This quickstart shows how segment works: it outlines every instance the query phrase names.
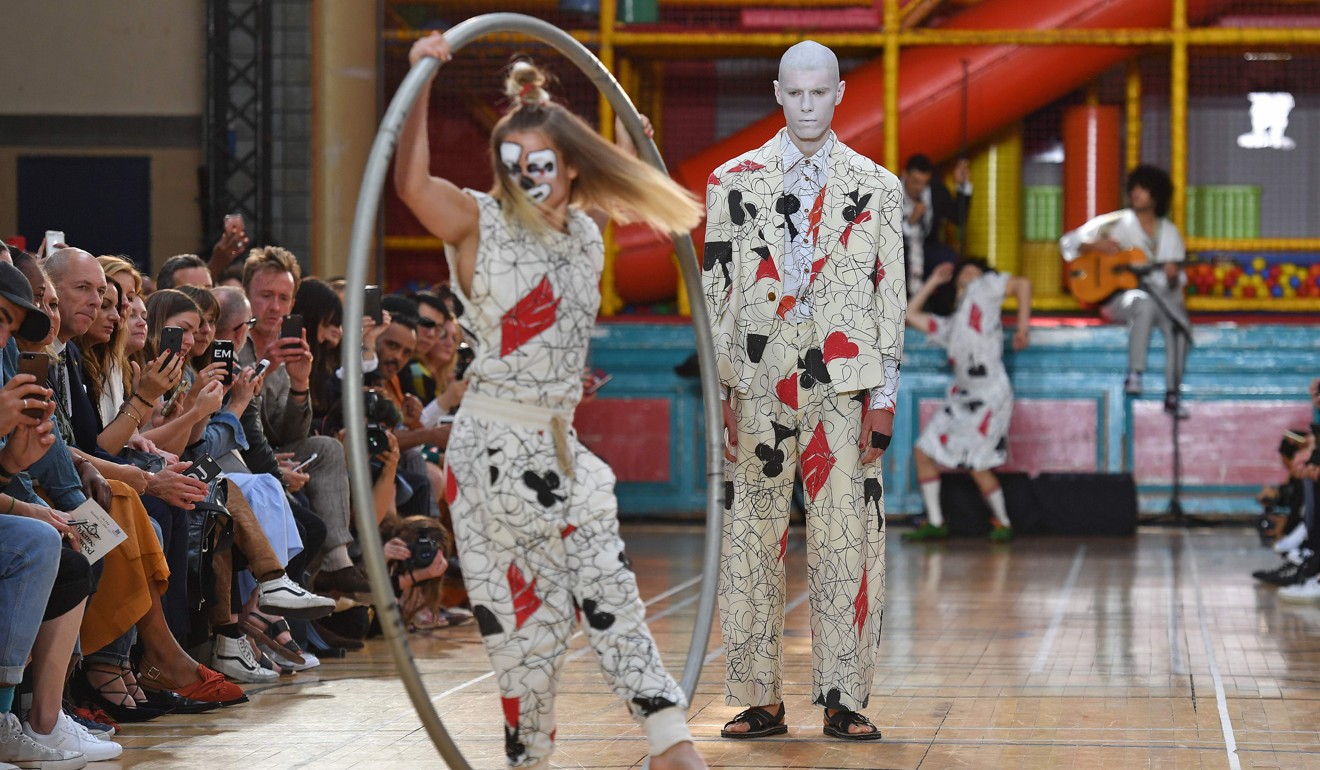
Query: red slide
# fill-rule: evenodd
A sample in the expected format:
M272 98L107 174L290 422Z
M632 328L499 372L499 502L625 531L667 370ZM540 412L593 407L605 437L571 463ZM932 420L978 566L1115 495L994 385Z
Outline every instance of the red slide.
M961 110L962 58L968 60L968 142L976 143L1002 127L1058 99L1137 52L1135 48L1099 46L1005 46L947 47L915 46L902 50L899 71L900 148L902 158L919 151L938 161L958 151ZM1142 0L987 0L951 19L943 29L1003 29L1166 28L1170 22L1170 3ZM880 57L846 74L847 92L835 115L833 126L839 138L859 153L880 161L884 155L883 61ZM632 301L656 301L674 296L677 278L668 258L669 249L647 233L621 228L618 272L621 295ZM711 171L724 162L767 141L784 123L778 111L680 163L675 177L701 197ZM1189 0L1189 22L1200 23L1229 4L1229 0ZM771 98L770 83L766 84L767 101ZM693 237L701 247L699 231Z

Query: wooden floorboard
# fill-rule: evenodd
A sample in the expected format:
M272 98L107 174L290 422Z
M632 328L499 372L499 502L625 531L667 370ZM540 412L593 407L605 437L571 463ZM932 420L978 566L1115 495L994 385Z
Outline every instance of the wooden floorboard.
M719 727L739 709L723 705L722 655L707 664L689 716L701 753L717 768L860 768L905 770L947 768L1320 768L1320 604L1287 605L1249 577L1253 568L1272 567L1275 557L1245 528L1191 532L1145 528L1128 539L1024 538L1007 546L963 539L931 547L890 542L883 647L869 714L886 736L880 744L849 744L821 736L819 709L812 707L802 531L791 536L786 684L790 733L775 739L745 743L719 739ZM384 645L377 639L364 651L266 687L251 687L252 703L205 715L170 717L124 728L121 767L138 769L381 768L443 768L404 693ZM500 707L476 629L472 625L410 636L412 648L442 718L475 768L504 767ZM640 768L646 739L604 684L580 636L563 671L555 768ZM695 612L701 531L695 527L631 525L624 529L657 639L673 672L682 670ZM709 650L719 652L718 626Z

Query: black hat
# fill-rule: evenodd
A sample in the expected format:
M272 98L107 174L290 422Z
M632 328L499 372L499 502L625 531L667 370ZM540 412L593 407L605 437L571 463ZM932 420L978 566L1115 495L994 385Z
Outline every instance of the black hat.
M32 342L41 342L49 333L51 325L48 316L34 304L32 288L28 280L20 270L7 262L0 262L0 295L17 306L24 308L27 312L23 323L15 332L22 339Z

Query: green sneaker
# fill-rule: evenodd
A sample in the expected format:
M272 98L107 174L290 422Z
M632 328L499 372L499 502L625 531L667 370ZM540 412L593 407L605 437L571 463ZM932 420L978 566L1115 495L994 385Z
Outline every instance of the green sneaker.
M989 537L992 542L998 542L1000 543L1013 541L1014 533L1011 527L995 525Z
M903 533L901 539L906 542L921 542L925 541L946 539L949 533L947 526L935 526L927 522L912 531Z

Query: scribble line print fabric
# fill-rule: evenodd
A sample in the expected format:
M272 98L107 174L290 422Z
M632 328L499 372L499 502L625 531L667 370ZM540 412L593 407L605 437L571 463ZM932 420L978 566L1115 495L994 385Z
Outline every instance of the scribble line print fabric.
M555 696L558 672L579 621L598 657L606 679L654 741L657 729L686 736L685 699L677 683L666 674L644 618L644 608L618 532L614 473L568 431L566 449L573 465L571 477L561 468L549 415L568 415L581 396L580 372L599 303L598 278L603 255L599 232L589 218L574 210L568 235L546 244L508 226L494 199L472 191L480 207L480 245L470 298L460 295L476 356L469 370L469 391L455 421L446 453L445 490L473 610L497 676L503 708L506 755L511 766L529 768L551 754L556 729ZM502 413L492 416L491 403Z
M806 505L808 584L812 641L813 703L857 711L867 706L883 618L885 532L879 463L862 466L858 442L866 391L839 395L802 368L801 361L819 351L808 324L781 324L769 340L753 392L774 392L775 398L732 398L738 427L737 461L730 465L731 489L726 489L726 512L721 565L720 613L722 634L727 651L726 702L741 707L782 702L783 634L786 596L784 563L788 545L790 504L796 468L800 467Z
M711 320L721 383L729 390L738 425L738 456L728 469L721 588L721 627L728 653L726 701L731 705L758 705L782 701L783 613L786 598L783 568L790 496L795 472L800 470L807 494L808 560L813 648L813 699L827 707L859 710L867 704L883 614L884 558L883 498L878 465L861 466L857 441L870 389L885 382L885 368L901 361L906 297L900 226L902 194L895 177L834 138L825 189L814 201L791 200L784 192L783 131L763 146L718 167L708 179L706 240L702 266L703 294ZM808 287L811 319L798 325L785 319L798 298L785 296L782 272L787 227L814 244ZM810 211L805 232L787 217L805 207Z
M454 289L464 304L463 327L476 356L468 369L469 392L534 406L572 410L582 395L581 376L590 336L600 304L599 278L603 265L603 242L595 221L577 209L570 209L567 233L550 232L543 241L521 227L509 225L497 201L480 191L464 190L479 203L480 253L468 297L455 282ZM455 256L447 246L451 267Z
M1013 407L1013 393L1010 380L1003 364L1002 306L1009 275L997 272L984 274L968 285L952 316L933 316L927 339L946 350L954 377L943 407L935 413L918 438L917 446L938 464L947 468L967 470L990 470L1007 461L1008 433Z

